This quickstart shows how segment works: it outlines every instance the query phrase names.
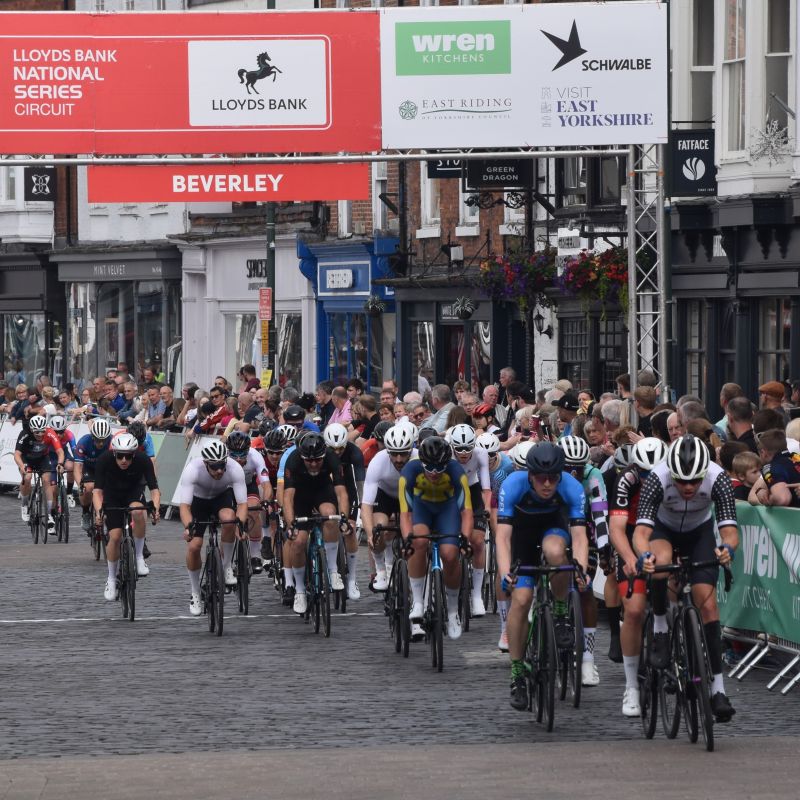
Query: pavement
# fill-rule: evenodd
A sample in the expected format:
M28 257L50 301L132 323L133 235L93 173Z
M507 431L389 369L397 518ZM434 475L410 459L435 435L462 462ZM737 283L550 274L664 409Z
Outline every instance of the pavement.
M70 544L33 545L13 495L0 494L0 799L17 798L237 797L421 797L493 798L531 788L544 798L599 792L637 798L657 784L662 797L750 796L798 797L797 744L800 690L783 697L764 688L771 674L757 669L742 682L727 680L727 690L737 710L733 724L716 727L717 751L711 754L681 736L668 742L659 730L653 742L643 740L639 722L621 717L622 668L606 660L607 628L599 627L597 649L601 686L585 689L580 710L557 702L555 730L548 735L529 714L512 711L508 704L508 659L495 649L499 630L496 616L476 621L459 641L446 641L444 673L433 672L425 644L413 645L409 660L395 654L379 597L366 591L366 551L360 561L362 600L348 604L348 615L334 614L332 639L327 640L282 606L267 577L253 576L250 617L242 617L230 602L223 637L209 635L206 619L188 615L189 588L179 524L166 520L148 531L151 574L137 586L137 620L123 621L119 603L104 602L105 564L96 562L74 511Z

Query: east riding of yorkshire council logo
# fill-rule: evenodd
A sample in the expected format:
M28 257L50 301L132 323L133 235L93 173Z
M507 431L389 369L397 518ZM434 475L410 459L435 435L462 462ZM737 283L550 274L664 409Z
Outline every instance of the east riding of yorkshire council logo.
M436 75L511 74L511 25L509 20L493 21L432 22L428 23L396 23L395 30L396 72L397 76L426 75Z

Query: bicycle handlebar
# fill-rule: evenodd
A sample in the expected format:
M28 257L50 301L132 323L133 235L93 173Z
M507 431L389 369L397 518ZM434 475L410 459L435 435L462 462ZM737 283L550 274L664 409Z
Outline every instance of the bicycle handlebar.
M656 566L653 572L649 573L639 573L627 577L628 588L626 594L626 600L632 597L634 584L636 579L644 578L648 583L652 580L652 576L657 573L680 573L684 572L688 575L692 570L710 567L722 567L724 574L724 590L726 593L730 591L733 581L732 573L728 565L721 565L717 559L697 562L691 562L681 561L677 564L673 564Z

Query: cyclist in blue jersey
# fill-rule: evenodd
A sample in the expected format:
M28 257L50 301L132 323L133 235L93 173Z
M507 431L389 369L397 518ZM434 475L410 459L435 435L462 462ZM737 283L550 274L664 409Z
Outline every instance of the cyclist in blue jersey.
M398 490L401 534L405 540L412 533L419 536L426 536L434 532L442 536L440 545L446 600L448 610L447 629L449 638L460 638L462 630L458 612L458 600L461 577L459 554L460 536L471 536L474 522L468 480L465 471L452 456L450 445L440 436L429 436L420 445L418 459L409 461L400 474ZM408 560L408 569L412 595L412 607L409 615L412 623L412 640L419 640L424 634L421 624L424 611L424 591L428 548L417 545Z
M80 502L83 510L82 525L88 533L92 523L91 507L94 484L95 465L100 456L109 450L111 438L111 426L107 419L100 417L94 419L90 425L90 433L83 436L78 440L75 450L75 464L74 469L75 481L80 488Z
M498 572L505 576L504 583L513 587L507 625L511 666L511 706L517 710L526 710L528 706L528 693L523 660L528 624L528 614L533 598L534 582L531 576L519 576L514 582L509 574L513 560L526 567L537 564L540 547L548 566L566 565L569 560L568 547L583 571L588 569L588 545L584 493L581 483L564 471L565 459L563 450L549 442L540 442L531 448L526 456L527 470L515 472L507 477L500 492L498 508L497 548ZM556 574L551 580L554 601L554 623L557 647L567 650L573 646L573 634L568 624L566 599L569 586L568 574Z

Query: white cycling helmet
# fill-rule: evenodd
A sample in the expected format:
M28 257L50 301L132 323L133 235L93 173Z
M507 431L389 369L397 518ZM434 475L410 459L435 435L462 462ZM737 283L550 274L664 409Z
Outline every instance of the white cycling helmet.
M96 418L91 424L90 429L92 437L98 440L104 440L110 437L111 433L111 427L109 421L103 418Z
M691 434L686 434L673 441L669 448L666 459L669 470L673 479L684 481L692 481L704 478L708 470L710 459L708 448L699 438Z
M491 455L499 452L500 446L500 440L494 433L484 432L477 437L476 442L476 446L485 450Z
M36 415L29 418L29 427L32 432L44 432L47 427L47 421L45 417L40 415Z
M111 442L111 449L115 452L130 453L135 452L139 449L139 444L136 437L129 433L125 432L113 438Z
M454 426L449 432L449 441L454 450L459 450L464 451L473 449L476 443L476 437L475 430L468 424L463 423Z
M294 425L282 424L276 429L283 433L285 438L287 447L293 444L297 436L298 430Z
M561 438L557 443L565 453L566 463L571 466L584 465L589 461L590 455L589 445L585 440L579 437L570 435Z
M412 450L414 443L414 438L411 431L407 426L399 425L394 425L388 430L384 436L384 446L387 451L391 453L406 453Z
M333 448L343 448L347 443L347 430L341 423L330 423L324 430L324 440L327 446Z
M625 444L618 447L614 452L613 459L614 466L619 469L625 469L631 464L631 454L632 446L629 444Z
M50 425L55 431L60 433L64 431L67 427L67 423L66 418L62 415L58 414L51 417L50 421Z
M411 436L412 442L416 442L418 438L419 434L419 429L408 417L404 417L396 423L397 426L405 428L409 432Z
M668 448L666 444L660 439L656 437L647 437L642 439L633 446L631 453L631 462L643 470L650 471L667 457Z
M209 463L225 461L228 457L228 450L225 444L219 441L214 440L209 442L202 447L200 455L204 462Z
M514 446L511 451L511 456L516 468L527 470L527 457L528 453L535 443L530 441L521 441Z

